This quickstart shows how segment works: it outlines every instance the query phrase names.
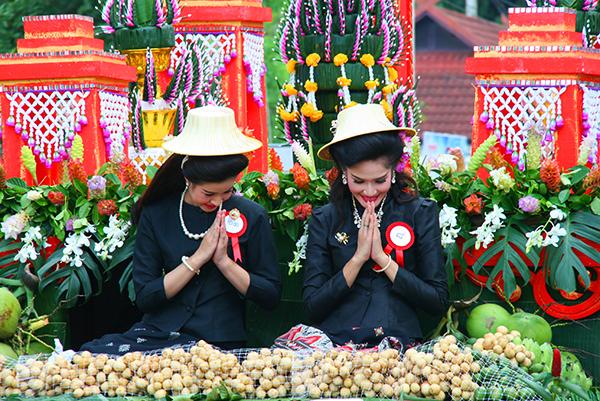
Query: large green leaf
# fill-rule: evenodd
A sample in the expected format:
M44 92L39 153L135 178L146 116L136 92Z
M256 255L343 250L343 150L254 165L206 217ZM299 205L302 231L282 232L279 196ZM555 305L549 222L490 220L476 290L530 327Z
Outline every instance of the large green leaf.
M553 287L561 289L567 292L574 292L577 288L577 279L579 275L582 278L585 286L589 286L590 280L586 268L575 252L577 250L589 258L594 261L600 261L600 252L582 240L582 238L596 244L600 244L600 217L588 211L579 211L568 216L566 220L561 223L564 227L567 233L559 242L557 247L549 246L546 249L546 256L544 259L544 266L548 273L548 278L550 283Z
M539 262L539 254L535 251L531 251L523 258L518 250L525 254L526 237L525 234L527 227L518 221L514 221L509 218L506 223L507 225L496 232L496 240L493 245L486 250L477 260L473 266L474 273L479 273L487 262L499 254L499 259L493 267L490 273L486 285L491 290L496 277L501 273L504 284L504 293L508 298L516 290L516 280L513 268L517 270L521 277L524 283L528 283L531 275L527 262L530 261L535 267Z

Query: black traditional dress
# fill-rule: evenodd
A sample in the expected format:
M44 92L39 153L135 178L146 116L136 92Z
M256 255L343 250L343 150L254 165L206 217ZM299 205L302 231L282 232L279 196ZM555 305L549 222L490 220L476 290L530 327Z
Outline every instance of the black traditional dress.
M441 314L447 310L448 302L447 279L443 261L437 205L433 201L420 198L410 199L407 193L405 199L395 200L388 196L383 207L384 212L380 229L383 248L387 246L386 231L391 224L399 222L407 223L414 232L414 244L404 251L404 267L400 267L393 283L384 273L377 273L372 270L374 262L370 260L363 266L352 287L347 286L342 269L355 253L358 237L358 229L354 223L351 202L347 203L345 221L341 220L333 204L329 204L315 211L310 223L304 271L304 299L309 316L317 326L339 345L349 342L372 345L379 343L386 336L395 336L405 344L420 339L422 335L416 312L417 307L433 314ZM358 205L360 217L364 210ZM396 259L393 251L391 255Z
M239 239L239 247L242 261L236 262L250 274L250 286L243 297L211 261L201 268L200 274L196 276L173 298L167 300L163 283L164 275L181 264L181 256L191 256L199 247L201 241L190 239L184 234L179 217L180 193L144 208L138 227L134 255L133 279L136 293L136 304L144 314L142 321L123 334L109 334L85 344L80 349L98 353L122 354L126 352L151 350L203 340L222 348L237 348L244 345L246 339L245 324L245 301L250 300L267 309L273 309L280 301L281 287L280 272L270 224L266 211L259 205L240 196L233 196L222 205L225 210L237 209L247 218L247 229ZM218 211L208 213L184 202L183 207L183 216L187 229L194 234L204 232L211 226ZM233 259L231 243L227 251Z

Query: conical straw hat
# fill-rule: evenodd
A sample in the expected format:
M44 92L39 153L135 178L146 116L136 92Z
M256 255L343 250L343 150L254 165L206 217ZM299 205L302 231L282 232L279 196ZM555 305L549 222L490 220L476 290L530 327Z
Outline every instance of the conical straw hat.
M244 135L236 124L233 110L227 107L211 106L205 106L189 110L183 131L177 136L163 144L164 149L173 153L192 156L216 156L242 154L250 152L262 147L262 143L256 139Z
M334 136L332 140L319 149L318 156L324 160L332 160L329 149L331 145L360 136L369 134L387 132L398 132L405 131L410 137L416 133L415 129L404 127L397 127L387 118L383 106L376 104L359 104L342 110L338 115L338 119L332 122L332 131L334 131Z

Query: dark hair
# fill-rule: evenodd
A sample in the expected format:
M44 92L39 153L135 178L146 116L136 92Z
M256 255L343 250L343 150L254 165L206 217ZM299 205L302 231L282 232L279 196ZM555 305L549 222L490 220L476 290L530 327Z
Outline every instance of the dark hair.
M404 153L404 143L398 132L384 132L359 136L330 146L330 152L335 163L340 172L330 188L330 201L335 207L341 219L342 225L346 215L344 205L348 205L352 196L348 186L342 183L342 174L343 170L364 161L371 161L384 158L389 169L396 168ZM392 185L389 192L398 203L408 202L416 196L416 182L404 172L396 172L396 183Z
M156 173L149 186L135 206L132 214L134 224L139 221L143 207L161 200L174 193L181 193L185 188L185 178L195 184L222 182L227 179L235 177L247 167L249 162L247 157L241 154L221 156L189 156L182 167L183 155L174 154L166 160Z

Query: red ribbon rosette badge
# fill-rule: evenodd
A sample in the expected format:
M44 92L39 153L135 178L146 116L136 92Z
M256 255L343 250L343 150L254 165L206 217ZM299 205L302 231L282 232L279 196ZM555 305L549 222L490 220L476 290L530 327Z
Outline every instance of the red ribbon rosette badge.
M407 224L403 222L396 222L387 227L386 233L386 238L389 244L384 248L384 252L389 255L395 250L396 260L400 268L404 268L404 256L403 251L409 249L414 243L415 237L413 229ZM383 267L376 265L372 268L376 272L380 271Z
M234 262L241 262L242 258L241 253L239 242L239 238L244 234L246 230L248 225L246 217L237 209L233 209L228 211L226 216L224 220L227 234L231 241L232 248L233 252Z

